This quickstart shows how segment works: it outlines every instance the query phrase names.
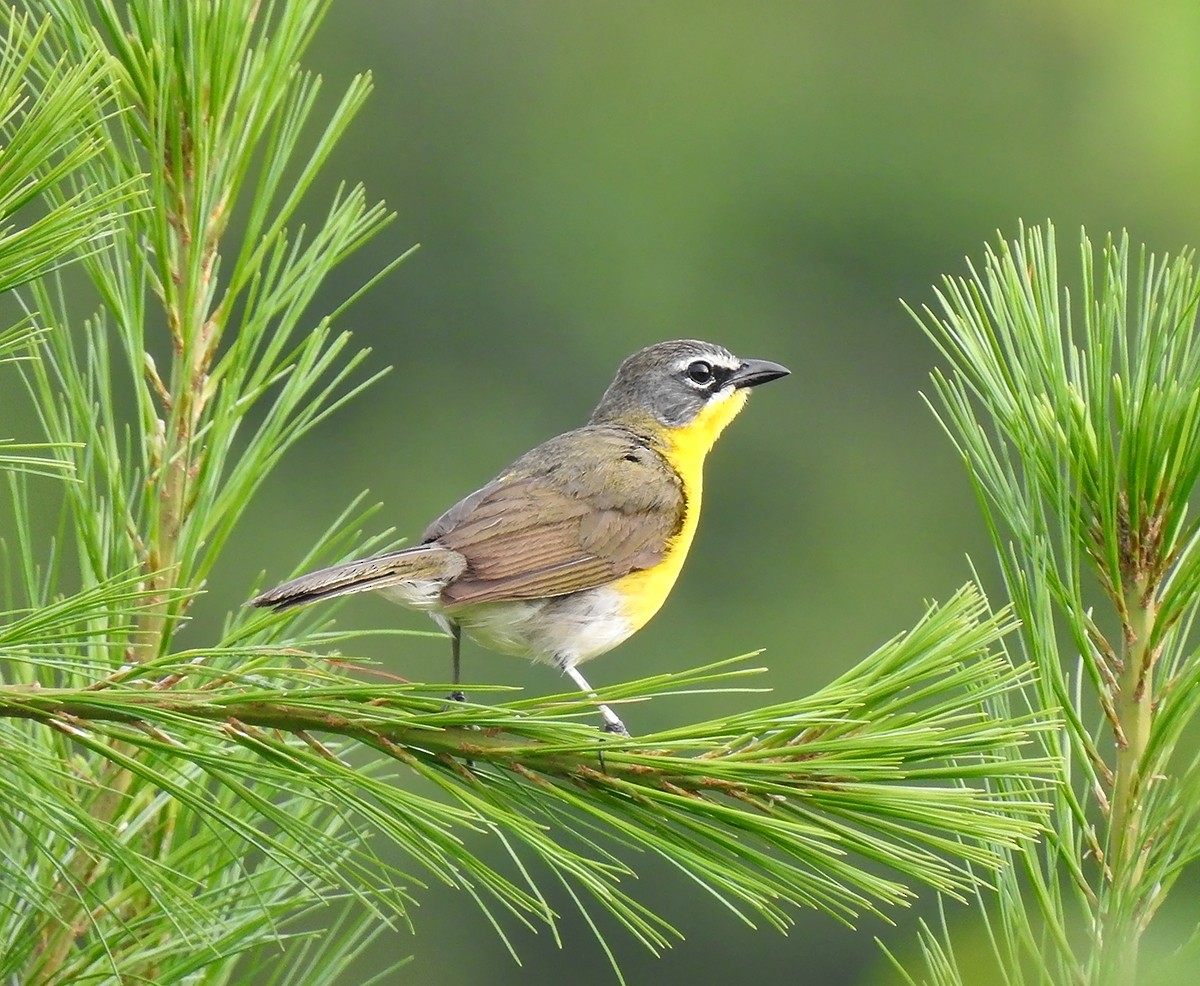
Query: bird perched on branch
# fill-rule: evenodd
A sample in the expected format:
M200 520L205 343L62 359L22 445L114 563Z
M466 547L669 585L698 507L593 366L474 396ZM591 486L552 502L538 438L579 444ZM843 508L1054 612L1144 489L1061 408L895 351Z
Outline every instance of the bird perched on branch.
M555 664L589 695L593 692L578 666L624 642L659 610L675 583L693 539L700 515L703 463L715 440L745 405L750 389L790 373L774 361L738 358L723 347L695 340L676 340L650 346L626 358L585 426L554 437L519 458L489 483L451 507L411 547L309 573L260 594L250 604L279 610L357 592L376 591L406 606L428 612L451 636L453 696L459 699L461 632L488 649ZM606 731L626 735L624 724L609 707L600 704Z

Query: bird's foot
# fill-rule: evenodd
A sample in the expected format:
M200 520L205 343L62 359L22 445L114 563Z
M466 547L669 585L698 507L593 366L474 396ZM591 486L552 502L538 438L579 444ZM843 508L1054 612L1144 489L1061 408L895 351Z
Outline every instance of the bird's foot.
M447 697L448 700L456 702L466 702L466 697L465 692L461 690L453 690Z
M605 706L601 706L602 710L606 713L602 731L605 736L625 737L627 738L631 735L621 720ZM603 739L598 754L599 766L601 773L607 773L603 743Z

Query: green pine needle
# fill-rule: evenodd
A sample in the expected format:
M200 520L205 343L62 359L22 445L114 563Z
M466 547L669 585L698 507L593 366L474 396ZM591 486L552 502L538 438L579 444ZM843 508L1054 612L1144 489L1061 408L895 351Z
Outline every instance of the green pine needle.
M912 899L914 881L960 896L976 886L972 867L988 873L1039 831L1047 807L1038 796L1053 775L1053 762L1021 754L1047 723L1003 711L1011 694L1029 681L993 650L1007 625L990 615L979 592L968 587L837 681L812 696L632 739L602 738L591 724L577 723L595 704L576 695L488 704L444 703L445 685L364 683L314 659L298 668L293 647L230 647L161 657L82 688L7 688L0 695L7 745L35 750L47 728L123 767L140 787L166 792L187 811L203 813L224 843L264 853L311 886L338 886L358 894L374 860L363 847L314 830L311 819L332 811L339 832L373 830L401 846L419 871L403 879L410 884L434 879L472 890L524 922L555 923L539 894L481 863L468 833L501 835L525 873L534 861L605 908L654 950L667 946L674 932L627 893L631 860L621 846L649 851L672 862L746 920L788 928L793 908L816 906L846 920ZM748 669L726 663L627 684L599 694L605 702L649 700L742 682ZM387 764L430 780L442 796L429 799L391 782L378 772ZM113 863L149 882L156 878L132 846L108 847ZM217 926L194 899L185 930ZM403 914L407 896L382 891L378 903ZM364 770L348 744L375 752L374 768ZM1023 798L1005 800L990 789L1000 781L1021 790ZM39 825L52 826L50 805L43 805ZM299 798L313 807L279 809Z
M1191 508L1200 467L1200 336L1196 331L1200 278L1189 250L1173 258L1132 252L1125 236L1098 250L1082 235L1079 285L1069 290L1060 279L1054 232L1048 225L988 250L983 267L945 281L934 308L914 314L947 362L934 376L935 411L968 467L1000 560L1006 587L1021 623L1021 643L1037 673L1027 698L1031 709L1061 709L1064 729L1038 734L1048 756L1063 761L1062 781L1048 793L1054 806L1050 832L1037 853L1023 856L1001 873L997 897L981 897L999 973L1010 983L1130 984L1139 974L1139 940L1200 846L1195 834L1200 813L1197 758L1191 752L1200 673L1191 632L1200 599L1200 526ZM930 983L965 982L948 959L950 945L923 936Z
M391 214L356 185L338 188L317 223L299 223L326 164L371 90L369 75L354 79L326 118L319 118L319 80L300 67L328 0L157 4L32 0L41 28L10 12L0 114L6 137L0 189L0 288L18 286L29 325L0 336L0 370L28 393L43 434L1 463L12 496L2 562L6 610L0 618L0 845L5 855L0 910L0 980L35 984L128 981L258 982L267 963L281 982L330 984L379 928L403 923L429 883L447 884L481 907L515 956L519 929L559 929L542 884L557 880L598 935L598 913L654 951L670 946L680 932L639 900L636 874L647 855L664 859L743 922L788 929L798 908L816 907L845 922L907 904L922 887L965 898L1015 865L1057 801L1056 715L1025 701L1034 675L1006 660L1001 640L1013 623L968 586L818 693L744 710L750 668L743 658L610 687L596 699L607 702L685 701L695 692L737 692L740 712L632 739L601 736L592 725L595 701L575 694L528 699L496 686L482 703L446 703L444 683L407 683L370 674L346 657L362 636L325 630L329 611L227 613L222 639L179 646L192 605L265 477L295 442L379 377L337 322L353 299L313 312L334 267L389 225ZM355 501L329 527L305 563L387 545L392 533L360 535L370 512ZM333 925L318 941L296 932L298 919L319 914ZM283 964L263 958L282 943L295 947ZM346 901L360 917L330 917Z

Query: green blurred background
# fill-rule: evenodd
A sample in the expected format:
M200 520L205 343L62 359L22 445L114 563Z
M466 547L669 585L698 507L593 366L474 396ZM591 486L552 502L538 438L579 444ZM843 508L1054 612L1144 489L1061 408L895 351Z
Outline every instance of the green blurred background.
M539 440L583 421L623 355L652 341L692 335L791 366L793 377L758 393L708 462L705 519L684 575L665 609L641 634L588 669L596 685L765 648L766 683L783 697L813 690L915 619L925 599L944 598L969 576L967 554L986 562L991 553L962 469L920 397L936 355L899 303L929 302L932 284L1019 220L1054 219L1072 271L1077 228L1128 231L1158 251L1200 241L1200 6L1191 0L1137 4L1077 0L787 3L481 2L337 0L310 59L334 89L369 67L378 91L331 167L335 176L361 180L400 213L396 225L347 265L325 294L331 305L413 241L423 248L342 320L392 373L302 444L265 489L211 593L219 607L238 604L257 570L283 577L345 503L366 486L386 504L379 520L410 534ZM872 936L904 955L913 946L916 911L850 932L823 915L801 914L790 937L744 927L683 877L645 860L640 894L679 926L687 939L659 960L602 920L630 983L793 982L836 985L892 983ZM465 895L420 891L414 930L387 935L359 969L412 952L407 981L425 984L612 983L606 958L561 892L564 945L508 924L524 964L519 968ZM537 694L565 688L552 671L467 646L466 678L517 684ZM444 678L447 649L440 640L380 644L372 655L408 677ZM635 731L736 708L751 698L662 701L624 714ZM421 618L374 599L354 600L339 615L343 624L424 627Z
M929 302L932 284L1019 220L1054 219L1072 276L1078 226L1097 234L1123 228L1161 252L1200 241L1200 5L1191 0L1137 4L1077 0L782 3L337 1L309 59L335 93L356 71L372 70L378 91L330 167L334 178L361 179L400 214L390 230L347 264L321 297L329 308L414 241L423 248L342 318L390 375L312 434L267 484L204 602L211 616L244 600L258 572L282 578L349 500L365 487L386 504L377 521L411 534L534 443L583 421L624 354L653 341L691 335L790 365L794 376L758 393L709 460L704 523L675 595L646 630L587 671L597 686L765 648L763 682L782 697L812 691L914 620L926 599L943 599L969 577L968 554L986 563L991 553L963 471L920 397L936 355L900 304ZM790 937L742 926L682 876L645 860L640 895L676 923L687 939L659 960L601 920L630 983L892 983L871 936L904 955L913 947L916 909L891 926L865 918L856 934L821 915L801 914ZM398 955L415 954L404 979L421 984L612 983L604 954L561 893L564 946L508 923L524 966L517 966L466 895L416 890L415 930L385 935L351 982ZM551 670L466 647L466 680L519 684L537 695L566 689ZM444 641L394 638L369 654L411 678L445 678ZM635 732L744 705L751 697L664 700L623 713ZM427 628L421 618L369 597L348 602L338 618L343 625Z

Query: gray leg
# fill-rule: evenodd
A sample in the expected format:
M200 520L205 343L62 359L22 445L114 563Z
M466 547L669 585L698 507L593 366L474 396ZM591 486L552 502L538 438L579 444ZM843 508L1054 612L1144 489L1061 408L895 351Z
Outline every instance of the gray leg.
M606 705L600 704L598 708L604 720L604 732L625 736L630 735L626 727L617 715ZM575 666L567 666L562 669L575 683L580 689L592 698L596 697L595 692Z
M465 694L459 687L460 681L461 626L456 622L447 620L447 625L451 637L452 659L452 679L453 691L448 696L450 700L462 702L466 700Z

